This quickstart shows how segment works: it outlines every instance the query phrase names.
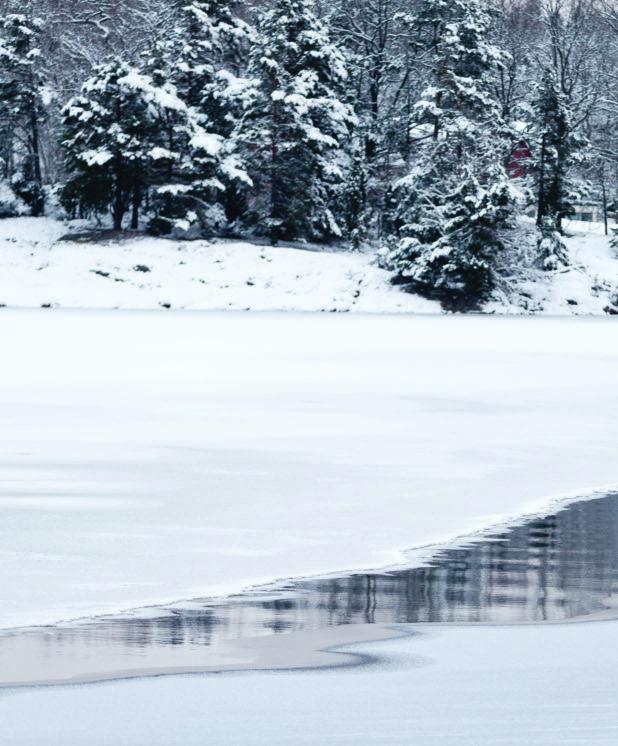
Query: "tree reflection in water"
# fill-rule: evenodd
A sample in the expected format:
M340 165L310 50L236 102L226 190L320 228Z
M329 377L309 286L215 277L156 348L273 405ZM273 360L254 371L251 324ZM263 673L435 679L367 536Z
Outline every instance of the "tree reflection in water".
M564 620L602 611L615 605L618 573L618 493L574 504L553 516L531 521L466 546L441 550L428 566L295 582L276 589L271 588L217 601L193 602L190 607L149 609L147 617L141 613L92 620L86 623L31 630L28 634L41 635L57 650L78 640L97 647L118 646L143 649L170 646L216 646L220 641L324 628L335 625L392 623L515 623Z

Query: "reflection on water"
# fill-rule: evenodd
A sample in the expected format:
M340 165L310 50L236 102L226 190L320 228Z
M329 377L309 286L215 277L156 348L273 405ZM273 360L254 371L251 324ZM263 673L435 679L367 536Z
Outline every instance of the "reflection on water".
M575 504L551 516L539 518L468 545L439 552L427 567L294 582L284 586L217 601L193 602L190 606L149 609L147 617L140 613L63 626L17 631L0 637L0 666L11 657L11 645L25 636L32 642L56 655L108 654L104 651L124 651L128 661L133 656L147 657L152 651L164 648L209 649L213 652L233 640L356 624L431 623L514 623L567 620L614 608L618 584L618 493ZM12 679L0 669L0 682Z

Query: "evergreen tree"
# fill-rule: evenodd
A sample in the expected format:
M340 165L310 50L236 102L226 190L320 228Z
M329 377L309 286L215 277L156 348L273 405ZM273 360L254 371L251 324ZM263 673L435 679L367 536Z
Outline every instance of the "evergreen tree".
M568 98L562 91L553 71L547 68L539 86L534 108L535 114L536 153L535 176L537 195L537 222L541 235L539 243L541 264L549 270L567 262L565 245L561 237L563 220L573 213L574 200L577 193L577 183L572 174L574 166L581 162L584 144L583 140L574 132Z
M503 53L490 42L493 16L482 0L424 0L419 17L419 27L423 30L432 61L430 84L416 105L417 156L410 173L397 183L394 194L399 207L391 219L394 234L383 253L386 265L397 271L397 281L425 295L439 299L449 308L462 309L473 307L489 296L494 281L493 266L502 245L500 233L511 215L512 192L504 167L508 149L506 131L492 85L495 72L502 63Z
M343 234L331 210L336 188L343 182L343 147L354 119L351 108L343 101L346 70L342 54L331 41L325 24L316 17L312 0L275 0L273 7L261 14L258 27L258 38L251 55L250 73L255 82L243 123L241 135L251 156L252 176L260 188L252 206L251 217L258 230L265 230L274 245L281 239L328 240Z
M5 175L11 182L16 193L29 207L33 216L40 216L44 210L44 198L41 156L41 125L45 118L45 89L44 64L39 46L39 37L43 21L18 14L8 14L0 23L0 125L5 154L3 158Z
M222 179L242 174L235 161L225 155L222 138L203 129L191 109L181 101L172 85L154 80L121 60L116 59L97 68L93 77L85 83L80 94L67 105L64 111L66 165L70 176L65 191L65 202L78 201L81 208L101 212L111 208L114 228L120 231L126 213L131 210L131 229L138 229L140 207L149 194L155 216L154 227L159 233L165 225L187 227L187 217L208 223L212 218L209 209L214 200L207 198L223 189Z
M359 250L367 237L367 175L364 152L358 147L354 154L348 176L345 193L345 201L344 212L346 231L346 236L354 250Z
M172 79L182 99L207 118L209 130L228 137L234 128L234 118L230 109L233 105L225 89L230 76L242 72L242 63L252 36L252 29L233 13L237 3L232 0L195 0L182 7L179 22L174 30L170 43L170 50L173 66L171 70Z
M179 97L191 110L200 128L223 139L227 165L231 171L230 178L225 179L221 189L213 190L209 187L202 191L198 189L199 182L209 181L210 161L204 161L195 152L193 165L195 188L192 196L213 216L219 210L218 223L234 223L244 209L244 200L248 181L237 153L234 135L242 110L242 92L247 83L236 76L242 71L242 65L253 30L233 13L236 3L229 0L203 0L182 5L176 25L156 42L146 56L146 69L161 86L166 82L173 84ZM169 198L164 208L169 211Z
M111 208L114 230L121 230L125 213L132 207L131 227L137 230L140 207L147 183L148 155L152 147L153 126L148 105L141 93L131 84L136 71L123 61L117 58L96 68L93 76L83 85L81 94L69 102L62 113L65 135L66 168L70 175L65 191L65 198L77 196L81 207L99 212Z

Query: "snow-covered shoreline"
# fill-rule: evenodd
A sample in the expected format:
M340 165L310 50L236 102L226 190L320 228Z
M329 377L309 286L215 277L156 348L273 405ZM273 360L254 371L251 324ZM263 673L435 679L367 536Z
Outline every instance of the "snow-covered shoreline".
M371 255L347 252L313 251L284 247L273 248L239 241L191 242L141 237L95 242L61 240L67 233L67 226L61 222L43 219L20 218L0 221L0 304L10 307L31 308L42 307L145 310L152 309L289 311L328 312L334 311L440 313L439 304L403 292L391 286L389 273L374 265Z
M325 249L313 252L284 246L273 248L240 241L186 242L137 236L101 241L67 240L71 226L52 219L19 218L0 220L0 306L22 308L157 309L395 313L441 314L439 303L406 293L391 284L389 273L376 266L373 255ZM548 274L535 269L522 272L484 310L491 314L604 315L618 303L618 260L599 224L572 223L569 228L572 235L567 241L572 263L569 268Z

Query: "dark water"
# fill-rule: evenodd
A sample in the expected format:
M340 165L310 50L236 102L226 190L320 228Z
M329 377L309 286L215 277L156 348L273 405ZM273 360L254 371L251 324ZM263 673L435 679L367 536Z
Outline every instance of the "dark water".
M190 606L149 609L147 617L139 613L58 627L42 628L0 636L0 684L3 678L2 664L11 658L11 644L27 635L51 656L82 655L89 651L123 650L130 655L148 656L150 650L173 647L216 648L232 640L355 624L436 623L518 623L567 620L618 608L618 493L571 505L553 515L536 519L462 547L441 550L430 564L424 567L302 581L217 601L207 600L193 602Z
M440 551L429 565L425 567L294 582L273 591L245 595L191 611L176 610L170 618L147 621L146 628L156 628L156 636L175 644L181 644L186 627L205 636L210 628L233 623L251 609L256 623L274 633L306 626L323 626L360 623L456 622L461 623L514 623L565 620L598 612L618 604L618 493L603 498L576 503L553 515L536 519L463 547Z

